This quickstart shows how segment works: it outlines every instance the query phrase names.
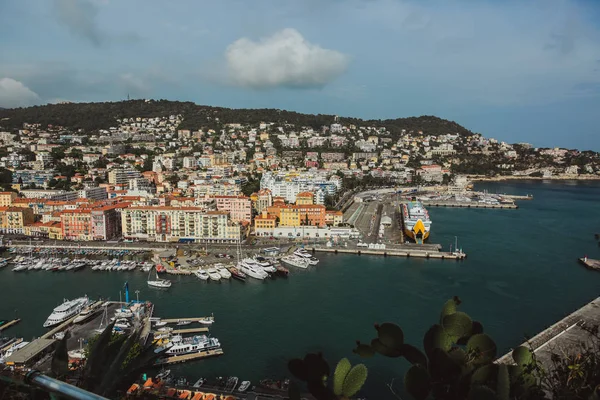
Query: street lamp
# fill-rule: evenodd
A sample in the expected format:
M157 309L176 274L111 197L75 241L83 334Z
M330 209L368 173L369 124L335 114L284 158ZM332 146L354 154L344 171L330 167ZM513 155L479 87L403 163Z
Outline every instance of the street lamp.
M135 291L136 295L136 297L138 304L139 302L139 295L140 291L138 290Z

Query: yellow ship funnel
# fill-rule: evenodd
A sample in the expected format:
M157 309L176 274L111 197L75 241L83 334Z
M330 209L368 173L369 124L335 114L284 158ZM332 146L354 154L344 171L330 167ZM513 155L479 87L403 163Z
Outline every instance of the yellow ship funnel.
M419 219L415 224L413 228L414 237L417 244L422 244L425 238L426 234L425 226L424 225L421 219Z

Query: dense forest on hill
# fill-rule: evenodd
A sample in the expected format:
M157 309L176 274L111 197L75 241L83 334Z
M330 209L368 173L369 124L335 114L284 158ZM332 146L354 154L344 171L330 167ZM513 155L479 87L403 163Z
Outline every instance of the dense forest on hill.
M117 102L53 104L23 108L7 109L0 109L0 126L4 129L20 129L24 123L39 123L43 126L52 125L89 132L116 126L118 118L169 116L173 114L181 114L184 119L179 128L184 129L215 128L224 123L238 123L255 125L261 122L273 122L280 125L291 124L298 126L309 126L317 130L324 125L329 125L335 120L333 115L315 114L307 114L275 109L234 109L197 105L191 102L184 102L161 100L132 100ZM414 117L380 120L368 120L340 117L340 123L364 126L384 127L393 134L398 134L403 129L409 132L422 131L427 134L436 135L450 133L458 133L462 135L472 135L473 133L455 122L446 120L433 116Z

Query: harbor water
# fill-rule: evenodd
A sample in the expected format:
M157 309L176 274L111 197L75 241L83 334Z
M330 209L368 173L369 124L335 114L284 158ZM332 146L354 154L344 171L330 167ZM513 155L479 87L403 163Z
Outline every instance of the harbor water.
M421 347L423 333L437 320L443 301L457 294L463 301L462 309L483 323L485 331L496 340L501 354L598 296L600 274L577 265L577 257L600 258L600 250L594 237L600 222L600 183L556 182L479 183L475 189L499 193L532 194L534 201L519 201L519 210L429 208L433 224L430 240L448 250L458 236L458 243L469 256L463 261L392 258L369 256L318 254L320 264L307 270L292 269L290 278L261 282L202 282L191 276L171 276L174 285L167 291L147 288L146 275L138 271L128 272L83 271L57 273L38 271L15 273L8 267L0 270L0 319L22 318L22 322L3 333L31 339L44 332L42 324L53 308L64 299L84 295L116 299L126 280L133 296L155 303L155 315L167 318L208 316L213 312L216 320L210 332L220 339L225 354L220 357L177 366L176 371L192 380L201 376L233 375L256 382L265 377L277 378L287 375L287 360L320 350L333 366L341 357L349 357L354 364L362 360L351 352L357 339L368 342L375 336L374 323L394 322L403 327L407 342ZM369 398L392 398L385 385L395 378L399 389L408 364L405 360L377 357L361 361L370 369L366 389Z

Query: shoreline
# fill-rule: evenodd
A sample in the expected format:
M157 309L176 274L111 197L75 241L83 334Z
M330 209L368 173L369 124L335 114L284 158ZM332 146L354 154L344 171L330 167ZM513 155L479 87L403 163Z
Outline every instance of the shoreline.
M529 181L527 180L536 181L543 181L547 180L562 181L600 181L600 175L593 175L577 175L544 177L518 176L511 176L489 177L481 176L477 175L473 176L467 175L467 179L474 182L487 182L510 181L514 180L517 181Z

